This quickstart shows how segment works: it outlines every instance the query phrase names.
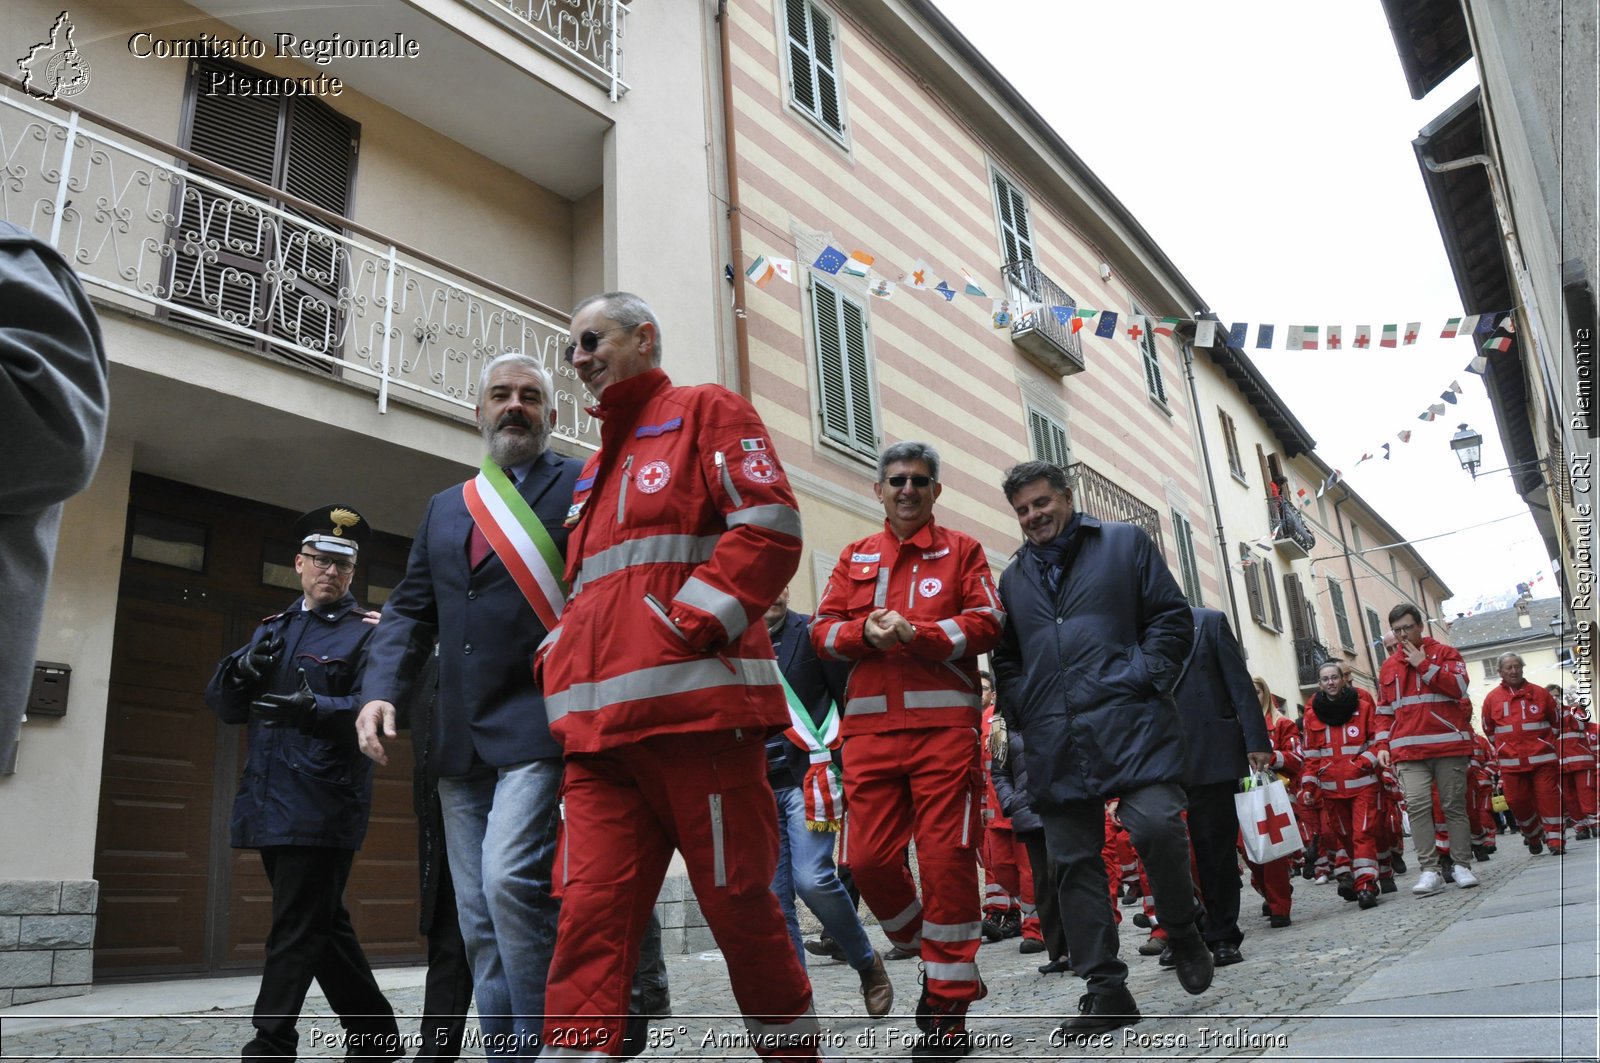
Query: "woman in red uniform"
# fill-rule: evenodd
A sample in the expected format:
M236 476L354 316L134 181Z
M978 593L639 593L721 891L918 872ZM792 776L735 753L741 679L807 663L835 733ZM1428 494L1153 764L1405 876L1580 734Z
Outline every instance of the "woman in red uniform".
M1273 750L1272 768L1284 782L1291 793L1297 790L1303 762L1299 730L1293 721L1278 710L1277 700L1264 679L1257 677L1253 681L1256 688ZM1265 899L1263 910L1274 928L1290 926L1291 892L1291 870L1295 855L1291 853L1263 865L1246 860L1250 867L1252 885Z

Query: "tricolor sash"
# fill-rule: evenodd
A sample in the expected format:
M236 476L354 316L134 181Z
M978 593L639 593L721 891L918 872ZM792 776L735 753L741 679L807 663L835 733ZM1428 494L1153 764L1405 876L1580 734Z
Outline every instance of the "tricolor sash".
M791 723L784 735L794 744L808 753L809 766L802 783L806 828L816 831L838 831L842 826L843 803L842 780L838 767L833 763L831 752L842 741L837 705L830 705L829 711L820 727L812 720L810 712L793 690L786 677L782 677Z
M540 520L516 489L503 470L486 454L477 477L463 484L464 501L475 523L548 631L557 626L569 591L563 576L564 563L556 546Z

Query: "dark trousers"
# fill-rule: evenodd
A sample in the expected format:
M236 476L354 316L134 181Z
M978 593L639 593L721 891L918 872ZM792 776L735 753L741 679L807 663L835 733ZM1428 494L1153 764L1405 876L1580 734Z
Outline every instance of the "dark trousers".
M1201 929L1204 938L1211 947L1223 943L1239 946L1243 937L1238 921L1240 907L1241 879L1236 852L1238 824L1234 801L1237 783L1230 781L1186 787L1188 809L1187 822L1198 874L1198 885L1205 911Z
M1042 829L1016 832L1026 847L1032 872L1037 911L1048 956L1051 961L1059 960L1068 954L1067 943L1061 913L1056 869L1048 850L1045 831Z
M1102 855L1106 818L1103 800L1068 801L1056 810L1037 810L1044 826L1048 851L1056 861L1060 911L1072 914L1065 927L1070 959L1091 993L1107 993L1125 985L1128 967L1117 957L1118 942L1109 884ZM1190 874L1189 836L1183 820L1184 792L1177 784L1161 783L1120 794L1119 815L1147 872L1159 922L1174 938L1196 933L1194 924L1199 911Z
M441 850L438 859L438 879L433 920L428 932L428 963L423 1010L419 1032L422 1043L415 1060L433 1063L451 1063L458 1059L463 1041L467 1014L472 998L472 972L459 926L455 893L447 862Z
M325 847L279 846L259 850L272 890L272 925L266 945L265 966L252 1020L258 1035L242 1049L241 1059L296 1059L296 1022L313 978L317 981L344 1028L347 1039L346 1060L389 1061L402 1057L396 1021L358 942L342 899L355 852Z

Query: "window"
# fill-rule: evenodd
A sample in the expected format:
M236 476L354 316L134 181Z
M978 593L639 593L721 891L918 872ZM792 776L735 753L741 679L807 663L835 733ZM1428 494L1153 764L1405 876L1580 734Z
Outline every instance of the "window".
M1492 680L1498 678L1498 671L1495 657L1486 658L1481 661L1483 678Z
M1368 628L1368 635L1369 645L1380 643L1384 630L1380 624L1379 617L1375 610L1367 608L1365 612Z
M860 453L875 457L878 449L878 437L872 391L872 381L867 346L866 316L863 306L813 275L812 281L813 331L821 396L821 422L824 436Z
M127 555L132 559L164 565L199 573L205 572L208 532L206 525L180 518L136 509L132 515Z
M1283 631L1283 620L1279 597L1277 591L1275 574L1270 560L1263 558L1261 562L1262 574L1262 582L1270 612L1270 626L1272 630L1279 632Z
M1364 548L1363 539L1360 526L1352 522L1351 527L1352 537L1352 541L1354 552L1358 554L1362 553Z
M1027 202L1023 194L996 170L993 177L1000 227L1003 257L1006 263L1033 261L1031 228Z
M1152 399L1165 406L1167 401L1167 395L1154 336L1150 327L1151 317L1140 307L1134 303L1130 313L1135 317L1144 317L1143 333L1139 339L1148 393Z
M1392 551L1389 558L1391 569L1391 573L1392 581L1397 588L1399 585L1399 580L1397 562L1395 555Z
M1175 535L1175 539L1182 585L1186 596L1191 606L1198 607L1203 606L1200 577L1194 548L1192 523L1174 509L1171 514Z
M1035 459L1049 462L1064 468L1070 463L1070 454L1065 427L1055 419L1029 405L1027 412L1031 452Z
M1343 647L1350 650L1354 649L1355 643L1349 621L1341 585L1336 579L1329 577L1327 581L1330 599L1334 612L1339 636Z
M1234 477L1242 482L1247 482L1239 449L1235 422L1227 413L1219 408L1218 412L1221 422L1230 471Z
M1264 623L1265 614L1262 588L1260 584L1261 568L1258 557L1248 544L1239 544L1240 557L1251 617L1258 623Z
M786 0L791 98L796 107L817 121L829 132L842 139L844 127L838 56L838 44L832 16L811 0Z
M197 184L184 184L173 212L178 215L170 287L172 301L270 336L335 355L341 335L340 290L348 283L343 252L318 227L302 226L258 211L253 193L225 194ZM359 127L319 100L307 96L210 94L200 89L212 73L235 73L245 68L210 58L191 63L185 145L191 152L335 214L348 216ZM236 332L220 328L212 330L229 342L249 343ZM324 361L285 356L326 370Z

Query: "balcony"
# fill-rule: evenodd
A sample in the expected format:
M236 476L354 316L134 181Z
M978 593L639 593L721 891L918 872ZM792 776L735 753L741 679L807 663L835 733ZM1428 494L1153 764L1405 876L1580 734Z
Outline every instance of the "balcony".
M613 103L629 88L623 80L621 41L627 6L619 0L486 0L489 4L510 14L524 36L536 45L564 56L580 73L607 89Z
M569 326L564 315L538 301L391 240L383 235L91 113L29 98L0 97L0 216L44 238L69 260L98 300L330 378L369 395L383 413L393 401L472 422L481 367L500 353L523 350L540 358L556 380L557 436L590 450L598 447L598 427L584 409L593 401L560 357ZM213 376L212 367L195 366L195 380Z
M1267 498L1268 521L1272 540L1279 553L1291 560L1308 558L1316 540L1298 510L1286 497L1279 495Z
M1158 512L1112 481L1080 462L1070 464L1064 469L1072 492L1074 508L1103 521L1118 521L1136 525L1146 531L1159 551L1163 551L1160 518Z
M1012 340L1044 369L1059 376L1066 376L1082 372L1085 368L1081 340L1071 329L1070 320L1064 324L1056 318L1051 307L1076 307L1077 301L1052 281L1030 259L1021 259L1004 264L1002 271L1015 305L1042 304L1041 308L1015 315L1011 331Z
M1295 638L1293 642L1296 657L1298 681L1302 691L1315 687L1318 682L1318 673L1322 664L1334 657L1326 646L1314 638Z

